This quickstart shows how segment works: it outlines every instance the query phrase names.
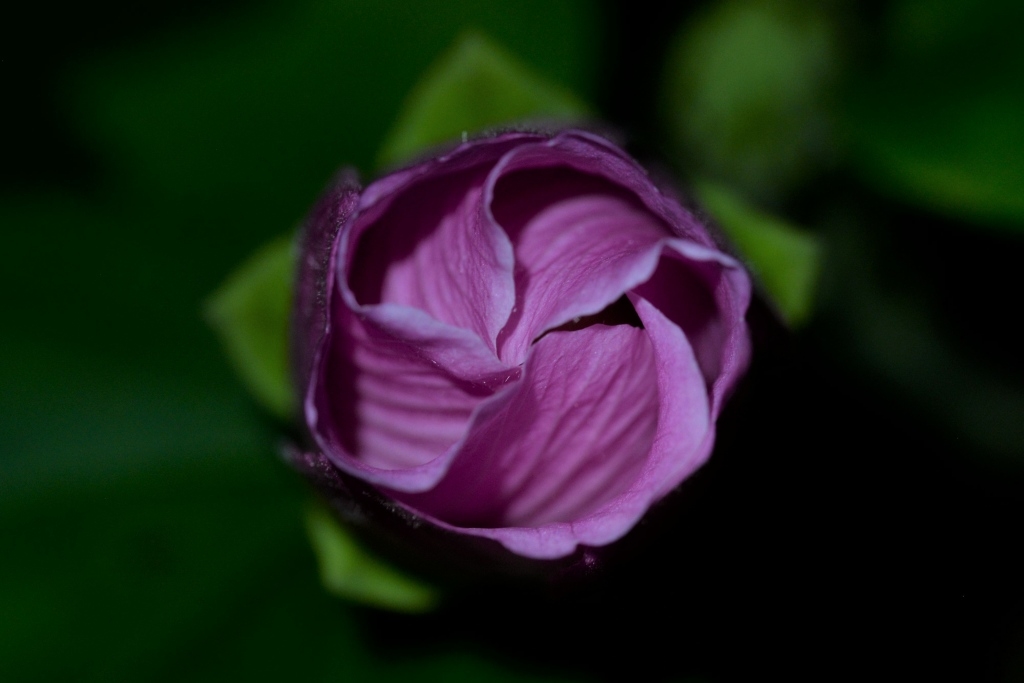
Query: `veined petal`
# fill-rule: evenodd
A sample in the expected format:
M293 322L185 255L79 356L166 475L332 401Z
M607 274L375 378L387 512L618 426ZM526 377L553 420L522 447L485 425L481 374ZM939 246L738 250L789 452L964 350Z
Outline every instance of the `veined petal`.
M639 295L631 294L630 298L647 334L653 349L658 386L662 396L659 406L659 425L645 470L632 487L629 495L639 502L647 498L648 504L664 496L705 461L710 453L714 437L714 425L711 402L704 387L702 372L693 348L686 334L665 314Z
M463 436L477 404L518 377L519 370L505 368L474 333L440 323L420 311L406 307L383 305L354 311L343 301L333 306L332 329L319 359L306 404L307 421L322 450L342 469L369 482L400 490L419 491L433 486L447 467L446 455Z
M749 363L750 344L745 317L751 294L750 279L737 261L721 252L686 240L672 239L667 241L656 269L648 280L632 290L636 295L645 299L682 330L692 347L712 398L712 415L717 416L724 400Z
M542 559L552 559L570 555L579 545L602 546L614 542L626 534L654 504L707 460L714 442L714 429L708 397L700 368L686 337L678 327L648 302L632 294L630 298L644 326L644 331L652 352L658 395L656 431L641 469L617 495L589 514L570 522L557 522L534 527L455 529L465 533L495 539L517 554Z
M307 425L324 457L315 464L380 494L382 504L403 519L421 519L460 535L495 540L519 556L547 559L569 556L579 546L603 546L624 536L652 506L705 461L713 445L715 417L749 360L750 344L744 318L750 297L750 279L736 261L719 251L703 225L672 196L661 191L636 162L610 142L579 130L552 135L511 133L472 142L383 177L354 198L354 188L328 196L330 210L305 237L295 326L297 371L309 379L304 401ZM331 259L324 261L325 247L341 223Z
M516 307L499 337L499 355L511 365L524 359L531 343L541 334L583 316L595 315L619 299L627 290L649 277L658 260L658 243L670 235L663 225L634 199L597 176L588 176L566 168L551 168L504 175L495 183L496 172L518 167L515 150L493 174L489 191L491 212L513 241L516 260Z
M317 443L338 467L369 482L399 490L417 491L432 487L444 472L449 458L444 457L464 435L473 410L482 400L518 377L519 368L506 368L497 358L493 347L498 329L507 317L513 295L511 247L503 231L489 223L480 208L479 189L486 172L503 153L529 136L511 134L460 146L450 154L391 174L368 187L337 241L335 261L342 275L329 295L331 328L321 343L306 396L307 422Z
M569 527L624 493L645 468L657 427L659 399L654 350L644 330L626 325L594 325L577 331L549 333L534 345L520 382L482 405L463 444L453 458L447 473L434 489L420 494L397 496L400 501L451 528L502 539L501 533L511 527ZM561 545L569 553L576 543L570 530ZM546 556L547 551L537 549L530 556Z
M493 221L482 205L483 185L490 169L505 149L522 142L523 135L513 134L462 146L446 156L423 165L398 172L367 188L347 236L346 255L341 264L347 274L346 283L360 305L393 304L418 309L442 323L473 331L494 351L498 331L503 327L514 304L513 251L507 235Z
M674 195L665 192L652 180L647 171L621 149L600 136L579 130L566 130L545 141L535 142L526 141L507 156L515 156L514 164L503 161L508 171L516 169L541 169L559 167L573 169L582 174L604 179L622 196L630 196L653 215L663 221L667 230L675 236L711 248L716 246L701 221L683 206Z

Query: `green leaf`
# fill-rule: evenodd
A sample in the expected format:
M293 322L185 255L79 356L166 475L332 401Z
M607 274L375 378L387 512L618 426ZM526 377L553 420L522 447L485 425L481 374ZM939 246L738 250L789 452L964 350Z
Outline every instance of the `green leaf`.
M811 312L821 264L821 245L814 236L787 223L778 218L756 210L736 194L722 186L704 182L696 185L698 196L729 237L735 244L775 303L789 325L798 326L806 320Z
M403 574L367 551L353 537L331 514L323 505L317 505L309 508L306 517L306 528L318 560L322 583L331 593L353 601L399 612L418 613L428 611L435 607L439 597L433 588L420 581Z
M965 0L932 1L904 0L891 6L884 25L890 44L877 69L862 72L848 93L845 119L857 171L884 193L947 215L995 227L1024 227L1024 92L1019 85L1024 79L1024 50L1017 34L1024 12L1017 2L972 3Z
M186 656L202 643L224 642L240 626L239 607L254 604L279 585L282 561L310 566L304 579L315 588L315 575L305 555L298 512L303 495L296 479L289 477L268 444L248 450L224 451L203 447L174 451L180 444L171 444L162 463L146 457L145 466L129 469L110 465L81 480L65 473L57 489L50 485L38 495L0 502L0 551L6 560L0 568L0 604L5 605L0 623L0 681L58 680L95 681L164 680L156 662L189 661L191 666L202 668L202 658ZM146 435L150 430L118 415L91 417L108 420L125 431ZM63 642L61 656L54 656L53 642Z
M263 247L231 275L206 304L206 318L220 337L229 358L243 381L257 399L276 416L287 419L292 416L295 408L294 395L289 373L288 330L294 267L293 245L290 237L279 239Z
M395 165L431 146L491 127L526 119L579 119L587 116L587 107L571 93L535 74L511 54L478 33L469 32L432 65L413 90L381 149L378 159L379 166Z
M75 66L68 80L74 127L138 189L188 197L189 201L238 201L240 210L253 206L260 225L282 225L307 207L311 197L342 163L370 170L383 138L405 98L426 68L467 27L478 27L544 73L580 93L589 94L597 84L602 13L594 0L426 0L414 3L376 0L272 0L237 5L224 16L193 12L207 21L159 32L155 39L137 45L136 40Z
M832 151L830 123L826 105L828 88L838 71L841 48L829 15L812 3L730 0L711 4L677 34L667 57L661 105L666 132L676 154L696 173L726 182L752 196L765 198L779 196L807 177Z
M996 226L1024 226L1024 103L1024 97L1017 92L991 92L962 97L933 93L916 96L908 94L894 84L890 90L873 90L852 112L852 129L858 168L874 184L887 193L945 214ZM886 102L885 109L880 111L880 102Z

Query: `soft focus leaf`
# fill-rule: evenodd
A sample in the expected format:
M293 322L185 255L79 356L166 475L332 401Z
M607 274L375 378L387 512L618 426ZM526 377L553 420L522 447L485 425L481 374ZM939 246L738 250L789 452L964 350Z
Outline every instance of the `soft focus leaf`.
M289 372L288 329L294 267L293 245L290 238L283 238L265 246L241 266L210 299L206 307L206 317L220 337L230 360L246 385L263 405L277 416L286 419L292 416L295 404Z
M230 197L262 209L256 216L263 224L276 214L293 221L340 164L351 164L367 170L405 96L430 62L468 26L477 27L556 80L580 92L591 93L596 75L600 13L592 0L529 0L481 2L474 0L428 0L412 3L395 0L297 0L249 3L228 17L174 32L133 50L122 50L84 65L71 79L76 128L111 160L124 165L130 180L142 189L189 197Z
M821 8L808 3L731 0L712 4L694 20L685 24L674 40L666 62L662 98L663 116L669 138L689 169L739 187L751 196L772 197L790 188L831 152L830 127L826 112L827 91L837 71L839 50L834 29Z
M0 218L5 242L0 270L0 303L6 318L0 341L0 495L4 502L60 495L65 488L95 485L120 476L135 476L172 461L195 464L213 450L252 452L272 437L225 362L217 341L198 314L201 302L224 273L202 277L219 248L208 240L199 248L181 239L183 216L174 205L155 211L128 200L88 203L81 197L46 194L0 201Z
M379 165L389 166L400 162L431 146L491 127L526 119L543 120L578 119L587 116L587 107L571 93L535 74L510 53L478 33L467 33L428 70L413 90L378 156Z
M887 193L943 213L986 223L1024 225L1024 120L1024 98L1013 92L991 93L978 97L942 98L907 96L898 85L889 91L872 93L870 100L891 102L883 115L864 102L864 109L854 115L860 167L863 173Z
M821 264L821 245L814 236L778 218L753 208L740 197L723 186L705 182L696 185L699 198L738 248L788 323L797 326L804 322L811 313Z
M889 52L878 68L866 71L852 89L845 117L858 170L882 192L942 213L995 226L1024 226L1024 88L1024 51L1018 33L1024 12L1018 3L904 0L893 5L885 18Z
M112 478L139 476L172 463L182 467L193 467L210 458L209 451L251 453L264 449L271 435L259 421L252 405L226 368L202 380L184 371L174 374L82 354L72 355L53 345L3 340L0 346L0 440L4 444L0 452L0 508L27 500L59 499L69 491L100 486Z
M135 414L109 413L102 409L82 415L62 415L49 428L57 432L78 421L106 422L101 429L125 433L105 443L120 453L100 463L86 449L101 446L82 433L64 433L64 456L47 456L51 471L33 473L24 468L6 468L0 476L15 489L0 502L0 601L4 606L0 627L0 681L75 680L85 681L158 680L159 662L198 660L185 656L198 640L224 638L224 624L252 592L258 595L301 551L297 486L267 447L211 441L197 445L161 438L149 423L162 417L143 401ZM125 444L150 438L150 449L167 448L161 455L127 450ZM50 391L55 412L69 412L60 403L61 393ZM106 388L96 381L92 395L103 397ZM60 462L78 456L92 466ZM135 422L136 415L149 412L146 422ZM34 483L36 496L22 489ZM191 425L177 424L184 432Z
M1024 226L1024 113L1024 95L1016 84L999 91L955 97L945 93L909 93L897 82L863 95L851 118L859 169L883 191L946 214L994 225ZM878 102L887 102L884 110L878 110Z
M321 579L327 590L341 597L360 603L400 612L418 613L428 611L436 606L439 597L434 589L421 581L406 575L366 551L350 533L322 505L309 508L306 517L306 529L317 556Z

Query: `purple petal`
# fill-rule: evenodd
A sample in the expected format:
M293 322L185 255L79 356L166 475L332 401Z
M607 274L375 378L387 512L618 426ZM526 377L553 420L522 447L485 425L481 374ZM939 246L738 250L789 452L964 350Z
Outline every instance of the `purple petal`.
M703 379L703 374L691 343L686 334L661 311L640 296L633 294L630 298L654 349L658 385L662 398L659 408L658 432L652 445L647 468L631 489L638 503L645 498L650 502L659 499L673 489L706 460L713 444L714 432L710 403Z
M544 332L581 317L597 314L620 298L625 291L648 278L658 261L658 243L670 235L658 219L645 210L635 198L601 178L562 167L539 169L528 168L531 146L520 147L508 154L492 173L488 191L492 214L513 240L516 260L516 307L499 337L499 355L510 364L519 363L527 354L530 343ZM526 164L529 172L515 172Z
M621 149L602 137L578 130L568 130L540 143L525 142L515 150L516 167L535 169L558 167L570 168L587 175L603 178L618 189L619 194L633 197L653 215L664 221L666 229L678 237L712 248L716 246L704 225L674 197L664 193L651 179L647 171Z
M578 545L602 546L616 541L632 529L653 504L680 483L707 459L713 445L714 433L707 393L701 371L691 347L681 330L648 302L632 294L630 298L642 322L652 350L658 395L656 431L642 467L626 489L587 516L568 522L560 522L534 527L475 528L463 529L464 533L496 539L511 551L529 557L548 559L563 557L573 552Z
M744 318L752 294L749 277L738 262L716 250L683 240L674 239L667 242L656 270L649 280L632 290L639 296L647 300L683 331L693 349L712 397L712 415L717 415L726 396L748 365L750 354L750 342Z
M443 457L464 435L475 407L492 393L518 377L518 369L507 370L476 335L438 322L419 311L389 304L353 311L341 300L333 306L332 328L307 396L306 415L317 442L335 464L354 476L399 490L417 491L433 486L443 473L449 459Z
M399 507L457 534L496 540L519 556L550 559L569 555L580 545L605 546L627 533L650 507L705 461L714 442L714 419L749 360L750 346L744 317L750 297L750 280L736 261L718 251L704 227L673 198L662 193L629 156L600 137L569 130L551 137L514 133L464 144L450 153L386 176L363 191L356 206L354 185L332 192L306 228L295 318L296 371L309 378L304 408L312 435L333 466L393 497ZM620 303L642 326L593 324L566 332L576 318L618 315ZM341 223L331 262L323 260ZM341 272L332 285L330 262Z
M369 186L336 242L335 264L350 276L340 278L329 292L332 330L320 341L305 397L306 420L317 443L338 467L364 480L404 491L430 488L443 473L447 460L441 457L462 437L475 405L518 374L499 363L492 344L506 313L471 300L493 287L500 300L503 279L511 290L511 264L501 264L502 244L511 263L511 249L501 229L488 230L457 209L473 203L474 184L479 185L490 166L522 136L512 135L466 144L444 157L394 173ZM447 260L446 248L459 253L479 269L456 283L444 266L461 262ZM459 301L463 282L474 281L477 291ZM451 188L425 200L439 178ZM438 215L407 216L418 207L410 197ZM441 226L436 230L416 230L410 226L431 224L435 219ZM499 237L496 251L488 252L487 235ZM488 331L487 315L495 318Z
M349 255L344 261L348 284L360 305L394 304L418 309L445 324L473 331L494 350L498 331L503 327L515 302L513 249L506 234L493 221L482 205L483 186L489 170L505 150L521 143L524 136L517 134L467 144L440 159L388 176L365 189L345 247Z
M575 525L599 509L617 506L617 500L648 467L648 457L658 424L659 391L654 350L644 330L625 325L613 326L595 325L577 331L550 333L534 344L521 381L480 406L465 442L456 454L446 475L433 490L413 495L396 495L407 505L447 527L497 539L516 552L533 557L556 557L570 553L580 541ZM533 540L540 529L548 538L539 545ZM624 526L604 535L621 535L629 528ZM703 396L703 385L698 379L698 395Z

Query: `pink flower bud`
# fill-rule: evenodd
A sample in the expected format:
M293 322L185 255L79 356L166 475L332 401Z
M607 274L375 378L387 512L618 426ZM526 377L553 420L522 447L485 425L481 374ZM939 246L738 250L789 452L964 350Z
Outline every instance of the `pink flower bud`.
M657 188L643 168L611 142L590 133L569 130L552 135L514 132L464 143L448 153L386 175L362 190L345 178L322 199L307 225L297 293L295 351L306 424L322 461L373 488L410 517L455 533L492 539L522 557L550 559L568 556L580 546L605 546L626 534L651 507L705 462L713 447L716 419L726 397L748 365L750 347L745 317L752 285L742 265L719 249L699 219Z

